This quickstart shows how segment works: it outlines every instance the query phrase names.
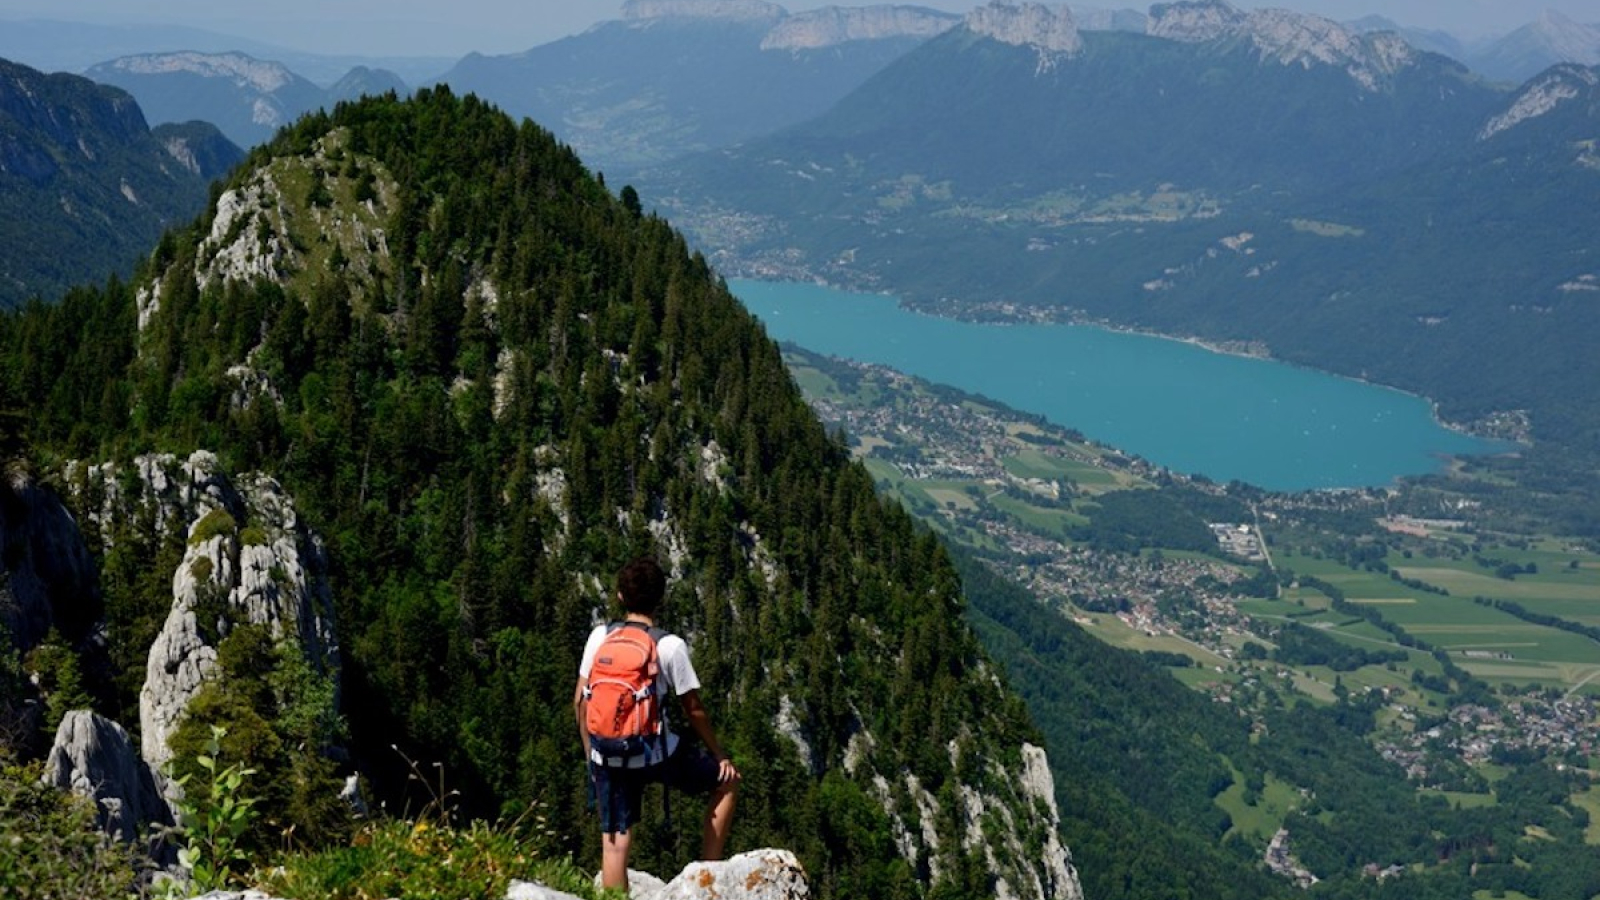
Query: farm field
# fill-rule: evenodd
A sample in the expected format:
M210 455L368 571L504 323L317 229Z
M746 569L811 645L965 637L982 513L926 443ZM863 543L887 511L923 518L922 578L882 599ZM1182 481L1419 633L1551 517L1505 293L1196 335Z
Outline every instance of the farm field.
M1527 622L1503 610L1472 600L1475 595L1515 600L1528 610L1584 624L1600 621L1600 585L1593 584L1590 570L1551 565L1539 568L1539 575L1519 575L1513 580L1496 577L1471 560L1423 560L1423 566L1393 554L1389 561L1398 577L1445 589L1449 596L1407 585L1385 574L1352 568L1336 560L1283 552L1276 557L1279 567L1314 577L1341 590L1350 604L1367 607L1429 645L1447 650L1462 668L1491 682L1522 685L1575 686L1600 668L1600 644L1585 636L1546 625ZM1334 623L1328 634L1348 640L1357 634L1342 624L1348 618L1329 612L1313 616L1297 616L1296 620L1309 625ZM1286 595L1309 605L1316 591L1302 588ZM1389 636L1366 633L1362 637L1383 639ZM1499 594L1482 593L1500 587ZM1469 587L1480 593L1465 593Z
M1282 824L1286 815L1299 806L1302 798L1291 786L1269 774L1259 792L1254 798L1247 797L1247 787L1235 772L1235 782L1216 796L1216 804L1229 814L1232 821L1231 834L1251 835L1263 841L1269 839Z

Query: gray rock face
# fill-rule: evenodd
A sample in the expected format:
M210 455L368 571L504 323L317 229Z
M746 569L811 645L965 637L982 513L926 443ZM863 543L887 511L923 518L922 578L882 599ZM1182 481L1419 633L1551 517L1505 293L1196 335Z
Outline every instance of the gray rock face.
M760 45L762 50L797 50L822 48L857 40L879 40L905 37L927 39L944 32L959 22L959 17L920 7L883 5L864 7L828 7L794 14L784 19L769 32Z
M76 523L57 498L20 471L9 473L0 488L0 558L5 561L0 576L0 619L16 648L25 651L40 643L52 627L67 623L83 626L96 614L95 580L93 564Z
M1415 64L1417 52L1398 35L1382 32L1362 35L1324 17L1278 9L1242 11L1221 0L1160 4L1151 8L1148 26L1149 35L1187 43L1201 43L1229 38L1249 41L1262 59L1305 68L1321 65L1342 68L1368 91L1375 91L1389 77Z
M786 13L781 6L759 0L629 0L623 7L622 13L624 21L637 21L679 17L755 21L782 18Z
M339 666L339 651L332 625L332 605L325 552L319 539L300 521L292 501L274 479L253 473L230 479L213 453L198 451L182 462L169 455L143 456L133 461L136 478L124 479L113 464L69 472L69 478L104 498L100 509L89 514L108 536L111 522L137 514L146 515L159 531L187 535L184 557L172 574L173 604L147 658L146 680L140 694L141 753L148 764L159 769L171 758L168 742L192 699L216 670L215 642L232 622L265 625L276 640L299 645L314 668L331 673ZM137 492L124 497L125 482Z
M192 483L210 485L213 489L197 493L197 501L189 511L188 544L184 558L173 575L173 605L148 658L146 681L140 696L143 757L158 768L171 758L168 742L188 705L215 669L216 651L208 636L222 633L226 623L200 620L220 612L242 621L267 627L276 641L293 641L303 648L308 660L320 671L334 671L338 665L338 646L332 630L332 599L326 580L327 564L321 542L300 523L293 505L277 481L263 475L242 475L235 491L209 454L195 454L183 468Z
M1054 799L1054 785L1045 750L1025 743L1020 748L1020 764L1007 767L991 759L982 789L966 783L959 786L956 811L964 827L954 847L942 840L935 825L945 813L940 801L910 772L880 770L872 762L877 743L865 729L852 737L845 763L846 772L870 779L873 794L889 816L893 838L902 856L915 867L925 865L936 881L961 854L981 854L995 879L995 900L1083 900L1083 891L1068 849L1059 839L1060 814ZM1031 851L1024 845L1023 835L1042 835L1042 845ZM960 760L957 741L949 747L953 764ZM896 797L909 797L909 805Z
M1023 768L1019 776L1019 783L1024 795L1043 807L1050 826L1046 832L1040 878L1032 887L1035 896L1060 898L1060 900L1083 900L1083 891L1069 851L1061 841L1059 835L1060 816L1054 793L1054 785L1045 749L1024 743L1022 750Z
M1552 68L1523 86L1506 111L1490 120L1479 133L1478 140L1486 140L1521 124L1552 112L1564 103L1573 101L1591 92L1600 82L1600 72L1577 65L1561 65Z
M47 759L44 779L47 783L92 799L99 807L98 822L104 831L125 841L135 841L142 825L150 823L172 824L171 813L158 787L158 778L139 756L125 730L118 724L89 711L70 711L63 717Z
M788 850L767 848L743 853L724 861L692 863L670 882L665 883L646 873L629 870L629 896L635 900L806 900L810 895L803 869L794 855ZM531 882L512 881L505 900L577 900L576 896Z
M1013 4L999 0L994 0L987 5L974 10L964 19L964 26L972 32L1012 45L1035 47L1044 53L1074 55L1082 49L1082 39L1069 9L1065 6L1048 6L1036 3Z
M804 872L795 856L787 850L765 849L740 854L726 861L692 863L660 891L640 900L804 900L810 896Z

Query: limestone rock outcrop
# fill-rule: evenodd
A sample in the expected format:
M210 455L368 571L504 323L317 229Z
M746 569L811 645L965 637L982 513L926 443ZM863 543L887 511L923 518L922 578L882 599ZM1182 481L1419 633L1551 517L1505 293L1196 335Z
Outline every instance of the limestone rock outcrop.
M968 30L1004 43L1020 46L1031 46L1046 54L1074 55L1082 49L1083 41L1070 11L1065 5L1049 6L1038 3L1013 4L1002 0L995 0L987 5L976 9L967 15L964 25Z
M1600 71L1573 64L1562 64L1554 67L1522 87L1506 111L1490 120L1479 133L1478 140L1487 140L1522 123L1550 113L1563 104L1594 93L1600 82Z
M1155 5L1150 12L1147 31L1150 35L1193 44L1232 38L1249 42L1262 59L1305 68L1321 65L1342 68L1366 90L1375 91L1389 78L1416 63L1418 52L1397 35L1386 31L1361 35L1331 20L1319 16L1278 9L1242 11L1221 0L1204 0Z
M673 881L665 883L645 873L629 870L629 886L631 900L805 900L811 896L804 871L797 858L788 850L768 848L739 854L725 861L691 863ZM506 895L506 900L579 900L575 896L531 882L513 881Z
M786 850L765 849L740 854L726 861L693 863L657 893L650 895L649 900L794 900L804 900L810 896L804 872L796 858Z
M141 756L158 770L171 758L168 742L188 705L216 670L216 643L231 623L264 625L277 641L297 644L316 671L333 673L339 664L325 551L319 538L300 521L292 501L276 480L256 473L229 478L214 454L200 450L181 462L170 454L138 457L126 477L114 463L68 472L68 481L102 498L99 508L88 513L108 541L115 522L137 514L163 533L185 535L184 556L171 577L173 601L164 623L149 652L145 682L140 693Z
M709 18L746 21L774 20L782 18L787 12L780 6L760 0L630 0L623 5L622 13L624 21L639 21L680 17L689 18Z
M843 7L831 6L792 14L774 26L761 43L761 50L798 50L822 48L859 40L881 40L895 38L931 38L951 28L961 20L958 16L916 6L877 5L864 7Z
M173 818L158 786L158 777L139 755L125 730L117 723L86 710L69 711L63 718L46 761L44 779L47 783L89 798L96 803L98 824L105 832L129 842L138 839L141 826L150 823L172 824Z
M871 780L872 792L890 818L891 834L902 856L915 867L925 866L936 881L960 854L980 854L993 877L996 900L1083 900L1083 891L1068 848L1059 840L1060 817L1045 749L1025 743L1018 749L1019 758L1006 765L992 758L984 763L988 770L982 789L962 783L955 803L964 828L955 847L942 840L934 825L946 812L939 799L911 772L884 770L873 764L877 741L864 729L852 738L845 757L845 771ZM949 747L953 765L958 764L961 750L957 741ZM1039 835L1040 842L1031 848L1025 845L1024 835Z

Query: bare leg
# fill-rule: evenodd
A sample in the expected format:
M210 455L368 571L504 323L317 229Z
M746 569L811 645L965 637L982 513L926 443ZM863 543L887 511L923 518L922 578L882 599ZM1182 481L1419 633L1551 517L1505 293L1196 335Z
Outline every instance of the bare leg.
M632 836L626 832L614 834L602 834L602 887L607 889L620 888L625 890L629 887L627 869Z
M702 860L721 860L730 831L737 797L737 780L720 784L713 792L708 801L703 832Z

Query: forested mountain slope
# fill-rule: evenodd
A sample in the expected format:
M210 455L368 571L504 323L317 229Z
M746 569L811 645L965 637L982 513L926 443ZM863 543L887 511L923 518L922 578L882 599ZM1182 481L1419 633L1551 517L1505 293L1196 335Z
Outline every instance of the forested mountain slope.
M239 151L203 125L153 136L136 102L125 93L70 74L49 75L0 59L0 305L15 305L35 296L54 301L71 285L104 279L115 272L127 273L137 257L147 251L164 229L193 215L203 205L209 180L239 158Z
M153 473L152 451L190 456L247 484L282 483L283 499L261 501L323 557L333 604L350 759L394 809L405 805L409 759L438 762L469 812L492 815L537 806L555 829L555 851L594 855L569 701L584 634L608 604L611 574L634 553L656 552L673 572L665 624L689 637L712 714L746 777L734 847L794 847L822 897L1078 897L1032 725L965 625L959 576L938 540L885 500L810 414L762 330L669 225L614 197L544 130L440 89L409 101L370 100L306 118L252 155L196 224L167 234L132 283L74 291L62 304L0 319L0 398L25 421L34 459L87 523ZM148 646L175 591L192 591L218 661L186 715L253 738L234 752L265 767L294 742L279 695L261 688L290 660L205 587L272 539L276 526L251 504L174 531L130 515L96 542L106 639L114 648ZM108 671L91 677L97 708L130 726L138 678ZM672 846L640 841L640 867L669 869ZM95 482L84 471L147 473ZM263 597L284 573L262 568ZM678 814L675 829L697 830L696 816ZM87 672L100 652L83 644Z

